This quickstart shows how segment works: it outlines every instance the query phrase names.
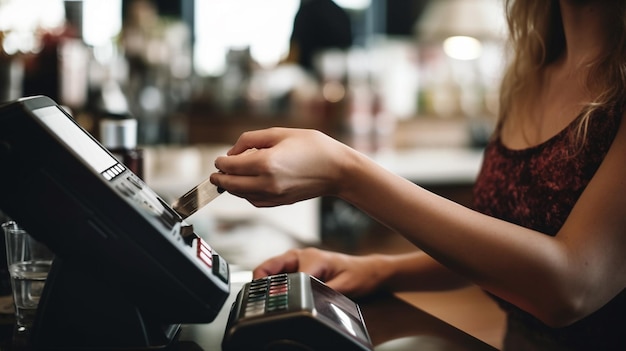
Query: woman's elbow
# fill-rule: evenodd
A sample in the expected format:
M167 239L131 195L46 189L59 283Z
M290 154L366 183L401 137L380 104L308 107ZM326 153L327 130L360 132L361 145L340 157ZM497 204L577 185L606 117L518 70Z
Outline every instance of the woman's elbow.
M537 307L535 313L533 313L538 319L551 328L560 328L569 326L585 318L594 312L599 307L594 307L584 298L577 296L560 297L557 301L554 300L548 301L541 307Z

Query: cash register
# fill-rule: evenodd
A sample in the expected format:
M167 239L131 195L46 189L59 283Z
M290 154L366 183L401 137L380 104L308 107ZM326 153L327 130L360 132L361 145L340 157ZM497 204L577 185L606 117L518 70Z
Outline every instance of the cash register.
M56 256L47 279L30 337L33 348L43 350L152 350L167 349L174 345L183 323L211 323L222 309L231 293L229 265L175 210L86 131L60 106L46 96L33 96L0 105L0 209L55 252ZM371 343L357 305L312 277L292 274L255 281L247 285L230 308L230 316L223 344L225 350L270 350L273 344L285 350L285 345L300 345L303 349L322 350L340 344L344 350L371 350Z
M230 292L228 263L206 242L166 203L140 179L89 134L61 107L47 97L37 96L16 100L0 107L0 158L2 170L0 174L0 208L36 238L49 246L57 256L48 277L31 336L33 346L38 349L70 350L75 349L156 349L168 346L174 341L182 323L210 323L221 309Z

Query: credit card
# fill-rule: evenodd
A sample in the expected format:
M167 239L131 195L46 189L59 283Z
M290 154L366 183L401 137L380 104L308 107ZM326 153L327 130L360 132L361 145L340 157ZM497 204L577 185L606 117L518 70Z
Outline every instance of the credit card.
M185 219L194 213L220 195L224 190L216 186L210 182L210 178L208 178L197 185L175 201L171 206L183 219ZM255 148L251 148L244 151L242 154L247 154L258 150Z
M213 184L211 183L209 178L208 178L190 190L175 201L173 202L172 207L183 219L185 219L200 209L219 196L223 191Z

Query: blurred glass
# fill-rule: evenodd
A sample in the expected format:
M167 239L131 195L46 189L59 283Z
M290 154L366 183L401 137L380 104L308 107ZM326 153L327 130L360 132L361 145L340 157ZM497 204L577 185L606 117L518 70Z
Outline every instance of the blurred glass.
M36 240L14 221L10 221L1 225L4 231L7 251L7 262L11 279L15 309L17 330L24 331L32 327L35 318L38 305L43 293L46 279L51 267L54 255L44 244Z

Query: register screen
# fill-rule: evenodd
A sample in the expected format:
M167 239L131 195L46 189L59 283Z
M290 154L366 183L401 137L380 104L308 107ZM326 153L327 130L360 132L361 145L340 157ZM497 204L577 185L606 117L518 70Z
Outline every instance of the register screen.
M33 113L65 143L68 147L78 154L82 159L99 173L101 173L117 164L117 160L110 155L94 141L57 107L52 106L33 110Z

